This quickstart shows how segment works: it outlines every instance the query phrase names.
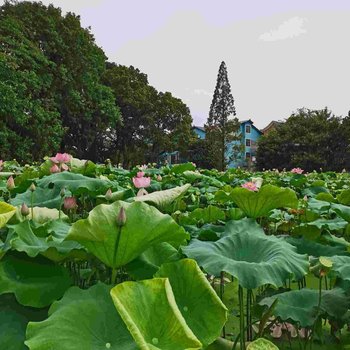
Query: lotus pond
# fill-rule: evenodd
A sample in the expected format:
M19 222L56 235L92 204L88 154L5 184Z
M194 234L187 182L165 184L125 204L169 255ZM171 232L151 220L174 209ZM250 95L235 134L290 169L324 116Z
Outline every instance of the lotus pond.
M0 161L0 350L111 350L260 349L350 349L350 190L350 173L316 172L305 174L299 169L281 172L270 171L254 173L234 168L225 172L199 169L191 163L160 167L144 166L128 170L114 166L108 161L104 164L96 164L59 154L39 164L21 166L15 161Z

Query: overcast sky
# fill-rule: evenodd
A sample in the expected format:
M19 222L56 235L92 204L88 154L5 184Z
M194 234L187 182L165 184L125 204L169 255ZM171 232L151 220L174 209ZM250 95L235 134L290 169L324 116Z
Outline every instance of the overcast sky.
M350 0L50 0L44 0L45 5L50 3L80 15L83 27L90 26L98 45L103 48L110 61L126 65L133 65L148 75L149 82L160 91L169 91L188 104L196 125L203 125L206 121L216 81L217 73L221 60L226 61L238 119L252 119L257 127L262 128L272 120L284 119L299 107L320 108L327 106L337 115L346 115L350 109L350 17Z

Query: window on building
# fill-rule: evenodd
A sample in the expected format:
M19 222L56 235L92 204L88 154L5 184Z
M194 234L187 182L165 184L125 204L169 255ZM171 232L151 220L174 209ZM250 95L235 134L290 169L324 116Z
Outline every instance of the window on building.
M251 133L251 126L250 125L246 125L245 130L246 128L246 133Z
M250 159L251 157L251 153L250 152L246 152L246 159Z
M250 139L246 139L246 146L249 147L251 146L251 140Z

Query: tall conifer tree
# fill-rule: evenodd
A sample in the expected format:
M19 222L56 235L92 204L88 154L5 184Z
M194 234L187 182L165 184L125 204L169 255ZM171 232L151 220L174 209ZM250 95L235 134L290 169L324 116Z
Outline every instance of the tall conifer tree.
M231 93L231 89L228 77L226 63L222 61L219 69L216 86L210 109L206 127L207 138L212 161L214 166L215 166L220 170L224 170L229 162L235 158L240 154L240 144L233 141L239 141L240 137L239 133L240 127L239 121L235 116L236 114L233 97Z

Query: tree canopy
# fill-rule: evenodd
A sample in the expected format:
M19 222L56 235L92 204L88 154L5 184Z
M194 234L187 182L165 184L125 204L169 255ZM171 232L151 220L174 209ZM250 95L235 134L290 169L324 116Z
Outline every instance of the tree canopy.
M334 115L331 111L326 108L322 110L312 110L303 108L292 114L285 122L278 125L276 129L260 138L258 142L257 161L257 165L259 169L270 169L274 168L278 169L300 167L307 171L323 169L328 170L340 171L344 168L350 168L350 149L349 145L350 137L350 117L342 118Z

